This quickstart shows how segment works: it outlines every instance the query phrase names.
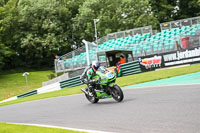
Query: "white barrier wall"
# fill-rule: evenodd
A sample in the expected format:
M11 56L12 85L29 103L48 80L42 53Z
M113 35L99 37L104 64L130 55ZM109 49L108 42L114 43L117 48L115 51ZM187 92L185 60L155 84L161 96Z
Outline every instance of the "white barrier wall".
M58 90L62 89L60 87L60 83L58 82L56 83L55 83L42 87L38 89L37 90L37 94L40 94L49 92Z

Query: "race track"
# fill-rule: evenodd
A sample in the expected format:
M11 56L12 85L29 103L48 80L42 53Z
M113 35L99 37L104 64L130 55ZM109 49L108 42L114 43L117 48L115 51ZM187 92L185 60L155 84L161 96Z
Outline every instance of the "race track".
M177 86L149 87L125 89L124 92L125 98L123 102L119 103L116 102L112 99L100 100L98 104L90 104L86 99L83 94L80 95L66 96L46 99L18 104L2 107L0 107L0 122L24 123L39 124L67 127L94 130L123 133L200 133L200 85L179 85Z

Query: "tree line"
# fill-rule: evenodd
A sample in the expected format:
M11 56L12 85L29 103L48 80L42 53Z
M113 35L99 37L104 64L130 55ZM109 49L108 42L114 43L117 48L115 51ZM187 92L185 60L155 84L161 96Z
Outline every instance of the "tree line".
M102 37L110 33L145 26L152 25L154 29L159 29L159 24L163 22L192 17L200 15L200 1L196 0L121 0L1 0L0 3L0 70L15 68L36 68L49 67L53 66L53 60L56 55L63 55L72 50L72 45L75 45L79 47L82 45L82 39L93 41L95 40L94 33L94 24L93 19L101 19L97 24L98 33L98 37Z

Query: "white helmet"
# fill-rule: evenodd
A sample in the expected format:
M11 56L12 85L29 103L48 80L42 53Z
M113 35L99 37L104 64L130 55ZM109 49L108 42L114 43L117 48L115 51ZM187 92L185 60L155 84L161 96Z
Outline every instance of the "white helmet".
M100 63L97 61L93 61L92 63L92 67L96 72L100 66Z

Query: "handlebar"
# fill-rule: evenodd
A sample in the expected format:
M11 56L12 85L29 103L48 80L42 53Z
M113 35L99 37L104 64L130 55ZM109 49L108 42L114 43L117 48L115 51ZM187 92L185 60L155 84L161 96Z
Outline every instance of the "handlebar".
M85 84L93 84L94 83L99 84L101 79L100 77L97 79L93 79L89 81L87 81L83 79L81 79L81 82Z

